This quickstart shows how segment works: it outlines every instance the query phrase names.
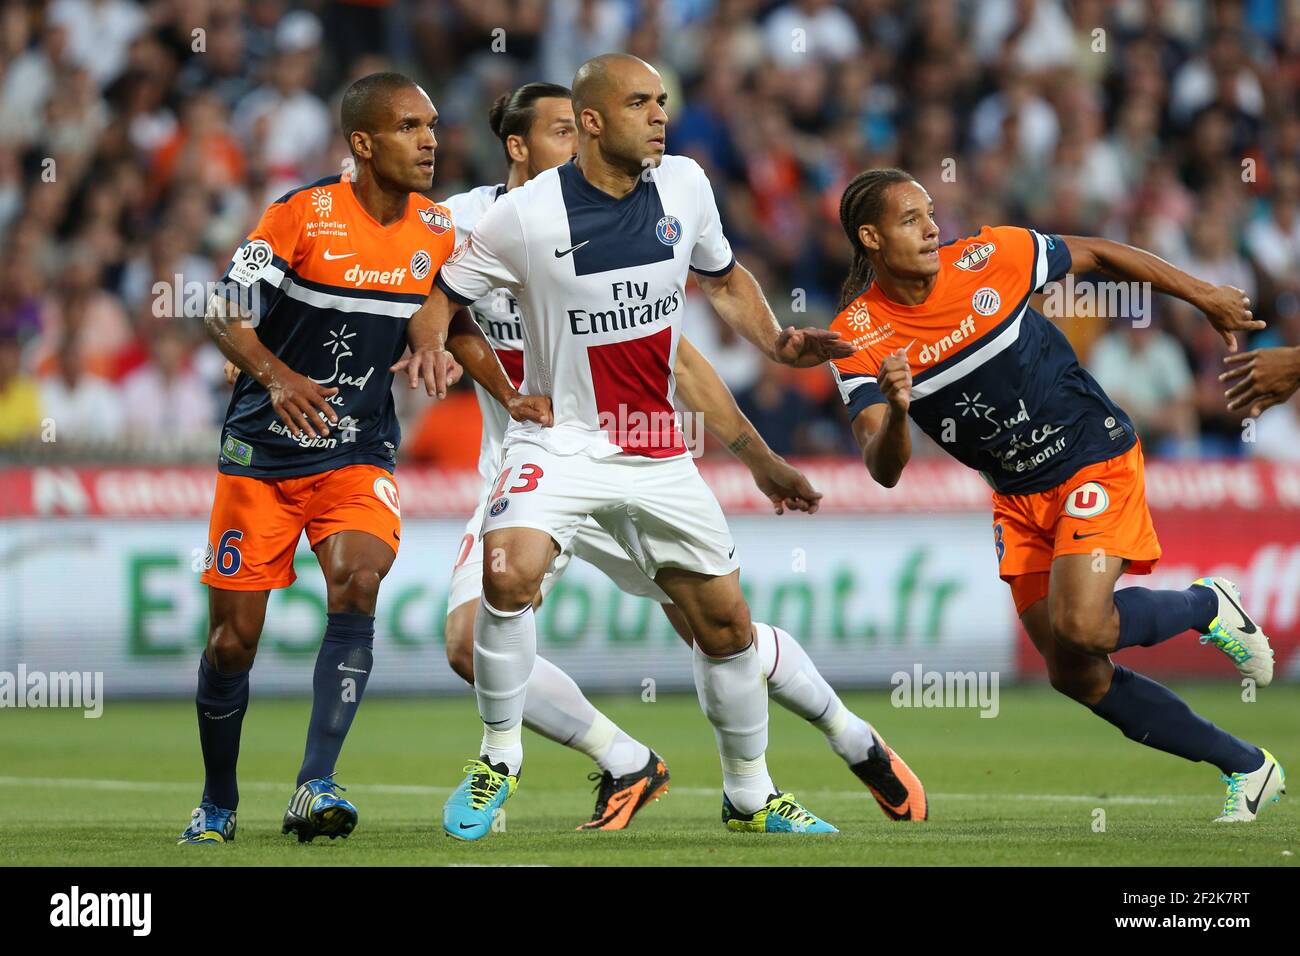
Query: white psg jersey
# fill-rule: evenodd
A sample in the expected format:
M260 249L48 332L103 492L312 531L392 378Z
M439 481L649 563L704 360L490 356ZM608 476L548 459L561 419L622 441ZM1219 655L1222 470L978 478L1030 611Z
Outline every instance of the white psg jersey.
M470 311L493 349L514 386L519 389L523 380L522 326L517 302L505 288L497 287L470 305ZM504 436L511 419L508 412L475 381L474 385L482 416L482 432L478 471L485 481L492 481L497 475ZM481 217L506 190L504 185L478 187L452 197L442 203L449 211L456 230L456 242L461 243L470 235Z
M517 301L522 326L524 358L523 393L549 395L553 404L555 426L510 422L504 445L527 440L560 455L581 453L597 458L623 454L665 459L688 451L674 418L672 370L681 329L688 268L712 276L726 275L736 261L722 230L711 186L697 163L687 157L665 156L658 168L649 168L629 194L618 200L591 185L572 162L546 172L494 200L437 275L437 283L454 302L469 306L501 287ZM461 227L459 211L452 201L453 220Z

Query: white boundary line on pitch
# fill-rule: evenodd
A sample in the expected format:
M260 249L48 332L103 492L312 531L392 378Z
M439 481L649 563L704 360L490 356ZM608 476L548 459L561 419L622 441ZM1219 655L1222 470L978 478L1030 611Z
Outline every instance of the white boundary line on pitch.
M1106 803L1121 805L1156 805L1206 801L1204 795L1170 795L1160 796L1014 793L930 793L930 800L974 801L1017 800L1041 802ZM0 776L0 786L26 786L136 792L155 792L162 791L193 792L196 784L178 782L113 780L80 778L36 778ZM349 790L398 795L437 796L450 794L454 788L417 785L373 784L350 784ZM799 792L818 797L854 797L867 795L866 787L859 789L804 789ZM240 790L293 792L289 784L262 781L240 781ZM670 786L669 794L693 797L718 797L719 791L715 788Z

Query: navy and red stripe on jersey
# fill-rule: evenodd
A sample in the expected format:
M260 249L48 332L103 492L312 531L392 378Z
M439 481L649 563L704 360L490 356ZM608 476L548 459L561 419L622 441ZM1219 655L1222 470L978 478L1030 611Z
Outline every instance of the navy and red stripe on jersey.
M352 464L370 464L393 470L401 435L391 391L393 376L388 369L406 350L406 325L430 292L433 278L453 249L454 232L446 209L417 194L410 194L404 218L383 227L358 203L351 184L335 175L291 192L269 206L258 225L237 250L224 276L223 293L249 317L262 343L292 370L339 392L330 399L339 420L327 437L293 437L275 412L267 390L249 376L240 375L226 413L219 470L227 474L273 478L315 474Z
M851 419L869 406L886 402L876 379L883 360L899 348L906 349L913 377L909 414L919 427L954 458L981 472L998 493L1017 495L1041 492L1057 486L1085 466L1117 457L1137 442L1132 422L1080 365L1065 335L1029 304L1030 295L1069 272L1071 258L1063 239L1019 227L985 227L976 235L940 247L937 281L925 302L912 306L888 300L875 283L838 315L830 327L858 349L853 355L833 362L832 368Z

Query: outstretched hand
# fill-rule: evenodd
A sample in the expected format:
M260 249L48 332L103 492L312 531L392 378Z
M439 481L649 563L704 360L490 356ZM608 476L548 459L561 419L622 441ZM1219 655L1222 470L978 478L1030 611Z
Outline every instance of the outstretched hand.
M1204 300L1196 304L1204 312L1208 320L1221 335L1230 352L1237 352L1237 342L1233 331L1251 331L1263 329L1267 326L1262 320L1254 319L1253 314L1250 310L1251 302L1244 290L1230 285L1221 285L1214 288Z
M799 329L789 326L780 332L774 346L775 359L783 364L798 367L808 367L818 365L835 358L845 358L857 351L835 331L811 327Z
M1230 387L1225 393L1228 410L1247 410L1250 416L1257 417L1263 410L1288 400L1300 385L1300 353L1295 349L1278 347L1228 355L1224 360L1229 369L1220 375L1220 380Z
M463 370L450 353L443 349L423 348L417 351L409 353L391 367L389 371L395 373L406 372L410 389L416 389L423 380L426 392L430 397L445 398L447 388L459 381Z

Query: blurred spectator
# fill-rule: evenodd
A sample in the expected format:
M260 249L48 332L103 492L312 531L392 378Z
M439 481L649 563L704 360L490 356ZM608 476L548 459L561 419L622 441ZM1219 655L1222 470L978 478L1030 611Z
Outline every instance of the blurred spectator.
M216 439L215 413L210 390L188 362L188 343L173 320L159 324L148 344L151 360L126 377L122 387L123 414L126 437L136 445L162 447L174 442L182 444L205 438Z
M328 168L336 172L338 167L323 154L330 144L341 157L347 147L341 142L331 144L335 125L324 104L310 89L316 56L312 41L313 31L306 20L291 21L286 18L281 27L290 22L302 25L276 31L277 55L272 59L270 80L240 101L235 110L236 131L247 146L259 171L270 182L264 201L269 202L284 192L318 178Z
M800 433L814 418L814 406L799 391L787 387L786 367L773 365L751 387L736 396L738 405L775 453L785 456L797 454L800 449Z
M1090 356L1089 369L1106 393L1129 414L1146 448L1158 455L1194 452L1197 429L1191 373L1185 356L1177 341L1154 325L1144 328L1130 322L1122 331L1112 331L1097 342Z
M72 60L89 71L97 85L102 87L115 78L125 66L127 50L133 38L148 27L148 17L142 6L129 0L54 0L49 9L50 22L66 27L68 34L68 53Z
M855 24L845 11L827 0L791 0L772 12L767 19L764 32L765 48L770 59L780 67L804 67L814 64L847 60L859 52L860 42Z
M81 352L74 338L70 337L63 341L53 358L53 367L50 374L38 383L43 414L52 421L54 441L79 445L106 445L118 439L123 433L123 411L121 398L110 382L88 371Z
M17 337L11 330L0 328L0 448L25 440L35 438L40 434L42 418L40 393L36 381L21 368L21 347Z

